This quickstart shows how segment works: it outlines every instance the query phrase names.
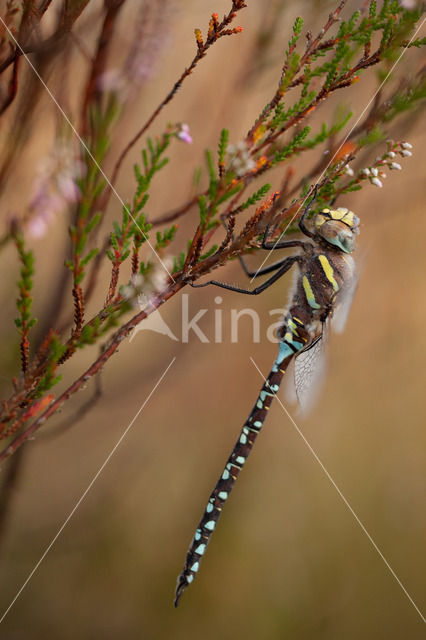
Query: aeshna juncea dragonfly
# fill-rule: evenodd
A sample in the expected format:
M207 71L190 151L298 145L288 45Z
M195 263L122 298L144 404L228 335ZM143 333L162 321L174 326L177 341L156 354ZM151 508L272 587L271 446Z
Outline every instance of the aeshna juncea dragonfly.
M279 346L278 354L270 372L262 387L252 410L241 431L237 441L218 481L211 494L188 551L184 567L178 579L175 601L176 607L184 590L193 581L226 501L265 421L270 406L290 363L295 360L296 390L302 391L309 376L310 365L309 361L320 347L325 325L335 310L353 293L355 280L354 263L351 254L355 246L355 238L358 233L359 218L346 208L325 208L314 215L308 227L306 223L308 213L315 197L305 209L299 223L300 230L309 240L292 240L269 244L266 231L262 247L268 250L297 247L299 252L261 270L251 275L256 276L274 272L263 284L250 291L212 280L201 287L211 284L242 293L257 295L274 283L294 265L299 269L286 313L278 332ZM308 369L308 375L304 375L304 369Z

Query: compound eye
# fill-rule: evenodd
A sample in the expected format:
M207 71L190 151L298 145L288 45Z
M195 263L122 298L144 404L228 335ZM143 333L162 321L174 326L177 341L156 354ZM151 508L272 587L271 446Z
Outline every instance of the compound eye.
M353 251L354 247L354 238L352 234L348 235L346 234L341 234L340 238L340 242L342 247L347 253L351 253Z

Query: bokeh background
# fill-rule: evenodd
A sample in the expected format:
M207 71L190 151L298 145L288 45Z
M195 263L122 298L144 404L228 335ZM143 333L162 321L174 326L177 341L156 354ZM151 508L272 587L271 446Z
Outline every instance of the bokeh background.
M197 578L175 611L172 604L175 582L199 517L262 382L249 357L266 373L274 357L276 347L265 339L270 310L284 305L290 277L255 299L213 289L188 290L191 316L203 307L209 310L199 324L211 342L203 345L193 333L187 345L150 331L140 331L103 369L103 396L92 411L63 432L59 427L92 393L93 380L27 447L1 546L1 611L6 609L173 357L174 364L1 624L0 636L9 639L193 639L377 639L424 638L424 623L277 402L223 516ZM414 156L403 161L403 171L390 173L382 190L370 185L339 203L355 210L362 220L358 251L360 282L344 334L330 336L327 375L318 402L307 417L295 416L297 424L420 609L425 609L425 382L426 342L424 172L426 137L420 118L409 117L392 128L392 137L411 141ZM173 146L170 165L152 189L149 214L155 217L181 204L192 194L191 179L207 145L215 148L221 127L229 127L232 141L239 141L276 87L291 24L297 13L307 17L307 26L317 32L335 3L329 2L269 3L251 0L236 22L244 27L244 34L219 41L153 127L158 134L167 121L189 123L194 143ZM117 152L148 116L194 54L193 28L206 28L211 12L226 13L229 0L164 2L164 21L152 67L122 119L106 171L110 170ZM49 151L58 117L48 96L41 93L31 115L31 133L14 162L2 195L4 214L25 208L38 162ZM18 265L12 246L2 249L0 295L2 311L1 381L3 397L10 393L10 376L17 373L17 341L12 324ZM65 218L57 219L45 237L32 241L37 261L35 310L42 314L58 276L67 239ZM326 105L313 122L321 123L344 98L357 116L366 105L378 83L375 73ZM238 344L230 343L230 310L250 306L261 315L261 343L253 343L249 319L242 321ZM127 48L139 1L129 1L122 14L111 69ZM94 2L88 20L76 23L76 33L89 52L94 46L101 3ZM85 60L78 48L71 52L73 92L69 95L69 113L76 113ZM256 44L265 11L276 9L272 44L260 54ZM162 315L177 335L181 325L181 299L178 295L163 308ZM131 167L139 154L135 150L124 166L117 189L126 199L134 187ZM72 380L97 353L88 350L64 367L65 382ZM246 282L235 263L216 275L229 282ZM183 246L195 223L191 214L180 221L178 240ZM214 309L222 309L224 342L214 342ZM93 308L104 298L108 274L104 271ZM294 164L300 175L316 158L302 157ZM45 77L53 89L61 84L57 68ZM412 51L400 65L419 65L419 54ZM111 200L108 216L120 217L120 204ZM383 145L366 157L366 163L385 150ZM8 116L11 127L15 117L12 107Z

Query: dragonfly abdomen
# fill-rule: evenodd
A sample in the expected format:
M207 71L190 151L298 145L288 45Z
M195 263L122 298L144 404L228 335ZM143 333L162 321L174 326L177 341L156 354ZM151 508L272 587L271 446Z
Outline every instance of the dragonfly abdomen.
M200 563L225 504L262 428L271 404L280 386L283 377L292 359L305 345L308 338L308 334L300 319L293 317L288 313L281 330L282 337L279 343L279 351L268 377L263 385L253 408L241 431L236 443L221 475L209 498L206 508L197 528L188 552L183 570L178 579L176 591L175 606L177 606L184 590L194 579L199 569Z

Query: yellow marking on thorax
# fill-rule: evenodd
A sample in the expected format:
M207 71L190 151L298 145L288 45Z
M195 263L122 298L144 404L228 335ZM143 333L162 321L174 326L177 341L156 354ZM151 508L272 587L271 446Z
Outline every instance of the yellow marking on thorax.
M328 259L324 254L319 254L318 258L320 262L327 279L332 285L335 292L339 291L339 286L337 282L334 277L334 271Z
M305 294L309 305L314 309L319 309L320 305L316 302L312 288L310 283L306 275L304 275L302 279L302 283Z

